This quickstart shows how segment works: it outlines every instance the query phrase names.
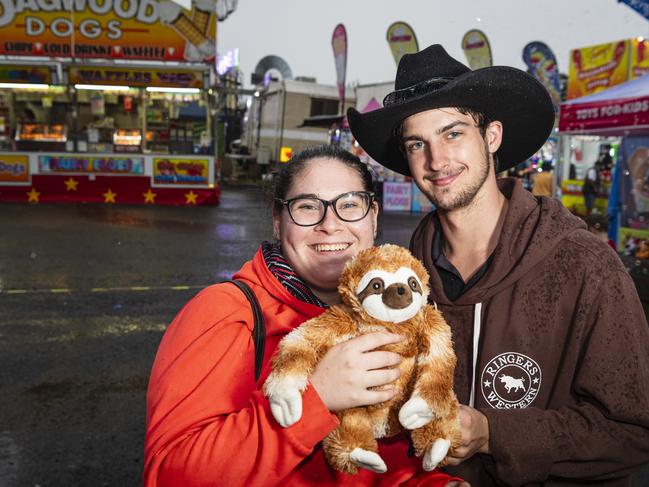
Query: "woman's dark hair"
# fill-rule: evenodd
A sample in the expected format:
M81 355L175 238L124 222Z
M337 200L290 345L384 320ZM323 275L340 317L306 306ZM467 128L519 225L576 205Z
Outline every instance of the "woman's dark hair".
M316 159L327 159L339 161L357 173L361 179L363 187L365 191L373 191L373 182L371 174L367 166L359 158L348 151L332 145L322 145L307 148L296 154L285 164L281 168L275 180L274 189L274 211L282 211L282 204L277 201L286 199L287 194L296 177L306 168L311 160Z

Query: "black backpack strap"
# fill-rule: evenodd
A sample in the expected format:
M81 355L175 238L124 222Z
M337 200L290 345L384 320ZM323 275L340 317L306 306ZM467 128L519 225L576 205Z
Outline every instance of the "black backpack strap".
M258 301L252 289L244 282L237 280L225 280L224 282L228 282L237 286L244 294L250 303L252 310L254 321L254 326L252 335L255 349L255 382L259 379L264 356L265 340L265 336L266 332L265 327L265 321Z

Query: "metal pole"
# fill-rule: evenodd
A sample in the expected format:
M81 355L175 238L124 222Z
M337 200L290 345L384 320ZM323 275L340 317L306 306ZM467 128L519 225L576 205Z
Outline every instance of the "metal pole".
M280 137L279 149L281 154L281 149L283 146L283 138L285 118L286 95L286 88L285 81L286 80L282 79L282 114L281 118ZM278 155L278 161L280 158Z
M552 196L561 198L560 192L561 184L563 178L561 173L563 165L562 157L563 141L563 136L559 133L557 137L556 156L556 163L554 168L554 172L552 180Z

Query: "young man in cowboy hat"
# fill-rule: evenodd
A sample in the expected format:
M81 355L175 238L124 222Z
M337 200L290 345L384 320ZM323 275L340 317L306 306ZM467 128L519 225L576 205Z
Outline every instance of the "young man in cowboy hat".
M649 460L649 329L634 285L614 251L587 231L585 225L551 198L531 196L516 179L496 179L496 174L527 159L539 149L550 133L554 122L553 103L542 85L522 71L507 67L491 67L473 71L449 56L441 46L435 45L415 54L404 56L399 64L394 91L385 98L383 108L363 115L351 108L347 115L353 135L372 158L399 173L409 176L438 208L424 218L411 239L411 251L424 262L430 274L431 297L441 309L452 328L457 357L454 388L461 403L462 444L449 454L449 469L478 487L506 484L560 486L590 483L603 486L629 485L630 471ZM435 413L422 409L422 416Z

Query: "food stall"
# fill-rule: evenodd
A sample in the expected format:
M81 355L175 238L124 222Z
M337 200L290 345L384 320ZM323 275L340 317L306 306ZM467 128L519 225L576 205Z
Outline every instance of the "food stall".
M79 11L8 11L3 14L4 21L11 17L7 35L12 41L0 45L0 156L0 201L45 202L75 201L135 204L219 204L220 190L216 177L212 115L214 102L212 67L216 22L216 13L195 8L189 12L169 2L135 0L125 3L74 5Z
M617 140L617 161L613 169L610 187L611 198L607 205L607 211L614 224L609 235L620 247L630 236L644 240L649 238L649 74L594 94L565 102L561 105L560 132L564 137L584 137L593 144L602 144L606 142L613 149L613 142ZM569 155L572 142L564 142L565 155ZM578 180L573 181L564 181L564 186L582 183ZM619 225L621 235L615 235Z

